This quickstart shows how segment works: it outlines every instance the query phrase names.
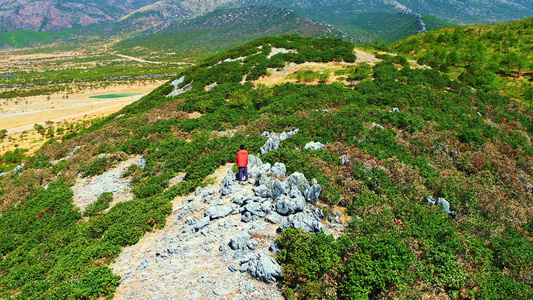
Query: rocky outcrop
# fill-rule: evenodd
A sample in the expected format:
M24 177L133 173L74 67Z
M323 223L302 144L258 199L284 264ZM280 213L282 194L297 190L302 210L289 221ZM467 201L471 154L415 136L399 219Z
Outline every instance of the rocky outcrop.
M302 230L306 232L319 232L323 227L319 218L314 214L306 212L302 212L292 215L290 215L280 223L279 231L282 231L287 228L297 228Z
M426 196L421 199L421 201L426 203L429 205L434 205L438 206L442 205L443 211L455 219L457 218L457 214L455 211L451 211L450 208L450 203L445 199L440 197L435 200L432 196Z
M260 153L263 154L267 153L273 150L275 150L279 148L280 142L296 134L300 130L298 129L292 129L288 132L284 132L279 134L272 132L273 133L265 131L262 134L263 137L269 137L269 138L263 147L261 148Z
M119 257L117 265L113 267L122 278L118 291L126 298L136 298L140 287L144 289L141 295L155 297L156 292L146 291L151 286L166 286L168 276L173 276L171 281L174 286L181 286L180 291L163 288L165 297L170 298L185 294L187 299L208 298L223 298L246 299L254 298L258 292L261 299L283 299L275 286L265 284L279 281L282 277L282 267L273 259L279 252L275 240L280 232L287 228L297 228L307 232L318 232L322 230L335 230L342 225L334 224L323 225L321 221L324 217L322 210L313 205L319 198L322 188L314 179L309 182L302 173L293 173L285 178L286 168L283 163L276 163L272 166L263 162L257 157L249 155L249 167L254 175L248 182L239 184L230 168L220 171L223 175L220 186L210 186L196 189L193 195L184 198L170 216L166 227L150 236L154 239L159 236L156 242L150 241L144 244L149 250L140 250L142 242L135 244L131 250L126 249L121 256L136 257L140 260L139 264L127 263L127 259Z
M264 251L257 253L257 256L252 258L248 263L248 270L253 277L259 280L269 283L273 283L281 279L282 274L282 270L280 265L276 262L274 258Z
M235 180L235 175L233 172L229 171L228 172L222 181L220 188L220 191L223 196L231 194L234 194L241 190L242 190L242 188Z
M325 146L325 145L319 142L308 142L304 147L305 150L309 150L307 149L314 150L319 150L324 148Z

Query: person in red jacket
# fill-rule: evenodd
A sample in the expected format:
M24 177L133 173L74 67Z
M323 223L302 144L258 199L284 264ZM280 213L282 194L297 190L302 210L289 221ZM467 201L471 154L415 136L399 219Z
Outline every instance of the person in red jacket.
M248 179L248 172L247 168L248 162L248 152L244 149L244 145L241 144L240 147L241 150L237 152L237 164L239 168L238 178L238 182L240 183L242 179L243 171L246 178L245 181L249 180Z

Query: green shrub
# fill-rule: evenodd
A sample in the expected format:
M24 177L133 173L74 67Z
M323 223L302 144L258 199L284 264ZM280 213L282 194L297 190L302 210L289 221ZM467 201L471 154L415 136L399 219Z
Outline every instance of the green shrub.
M390 123L397 128L406 130L409 132L414 132L423 130L424 126L423 121L416 117L404 112L399 111L395 112L384 112L380 118L381 124L386 124Z
M482 146L485 142L485 141L476 131L468 129L464 130L463 130L457 135L457 139L462 143L471 143L471 142L477 147L478 147Z
M281 251L277 257L277 261L283 264L283 270L284 284L289 290L289 295L295 292L301 292L300 296L304 298L316 298L321 290L314 287L324 285L320 280L326 272L335 274L342 257L345 256L351 242L349 239L343 238L336 240L330 235L320 232L316 234L308 233L304 233L299 230L290 228L283 231L281 235L276 241Z
M109 204L113 199L113 193L111 192L103 192L97 199L97 201L87 206L84 212L84 216L93 216L99 213L103 210L109 208Z

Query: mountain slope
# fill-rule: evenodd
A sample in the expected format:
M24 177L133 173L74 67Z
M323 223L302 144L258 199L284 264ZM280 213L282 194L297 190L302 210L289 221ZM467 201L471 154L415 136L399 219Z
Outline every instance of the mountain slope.
M129 0L125 1L109 0L94 0L82 1L78 0L66 1L55 0L41 1L19 0L15 1L3 0L0 3L0 31L24 30L41 31L58 31L97 23L113 21L132 11L155 1L139 1Z
M509 95L517 99L526 100L525 90L530 87L533 67L533 17L532 18L500 24L486 25L477 25L447 28L434 31L408 38L393 44L391 48L433 68L437 68L477 88L490 88L496 90L502 90Z
M533 2L526 0L521 0L505 1L507 0L487 1L468 0L464 1L444 0L433 0L429 1L421 0L402 0L398 1L378 0L353 1L345 0L313 0L307 1L291 0L287 1L275 0L248 0L248 3L261 4L267 4L290 8L303 15L314 19L318 17L328 17L332 19L338 16L342 16L347 13L362 12L404 12L426 14L432 15L449 22L462 24L483 23L501 22L526 18L533 16Z
M344 40L303 38L295 35L263 38L217 54L190 68L130 106L83 131L49 143L16 170L0 177L0 298L50 299L111 297L121 280L110 267L111 262L145 237L146 232L158 230L169 220L180 220L180 232L157 234L168 247L144 252L144 260L160 263L188 254L187 242L215 232L234 225L256 229L240 250L252 249L269 238L260 232L267 214L281 222L275 246L261 256L274 265L273 255L284 270L278 285L289 299L419 299L529 299L533 298L533 121L531 108L485 87L474 88L434 69L411 66L403 56L377 55L382 60L370 65L354 63L354 46ZM124 203L109 194L89 199L91 209L82 213L73 203L73 187L80 179L94 180L126 159L142 156L145 163L128 167L119 180L129 180L134 198ZM219 167L234 162L240 143L263 161L250 199L232 194L241 187L230 172L225 178L226 198L199 188L213 183L210 177ZM197 289L178 278L179 264L166 268L163 276L151 277L154 268L139 263L134 278L150 280L150 286L133 289L139 298L164 291L195 297ZM269 71L291 69L297 66L306 67L300 82L267 86L254 84L255 79L269 76ZM254 269L255 254L219 269L225 272ZM226 235L195 250L224 253L230 245ZM290 180L281 175L274 179L267 174L282 163L286 165L286 174L301 172ZM301 179L310 178L315 191L320 187L318 202L301 200L312 188ZM339 238L319 231L315 218L332 228L343 230ZM205 278L210 286L219 286L219 275ZM316 73L311 66L324 63L321 73ZM128 277L128 270L118 270Z
M75 0L67 1L51 0L34 2L27 0L18 0L14 1L2 0L0 4L0 31L9 31L21 29L39 31L53 31L99 23L106 23L113 22L121 18L127 19L133 16L132 21L143 15L144 21L156 19L163 20L192 18L197 17L221 8L268 5L292 9L299 14L319 22L324 21L338 27L352 16L363 12L376 13L407 13L431 15L448 22L464 24L501 22L525 18L533 16L533 2L528 0L466 1L441 0L437 1L407 0L398 1L382 0L351 1L345 0L312 0L308 1L290 0L286 1L272 0L167 0L160 1L150 0L130 0L126 1L106 0L93 0L85 1Z
M215 11L204 16L193 19L180 21L171 21L147 30L136 36L119 42L115 47L123 51L129 49L139 53L155 50L170 52L177 52L180 57L188 57L207 52L213 52L230 48L234 46L263 36L287 34L297 34L305 36L322 37L347 37L342 31L327 24L321 24L299 16L293 12L286 9L266 6L259 6Z

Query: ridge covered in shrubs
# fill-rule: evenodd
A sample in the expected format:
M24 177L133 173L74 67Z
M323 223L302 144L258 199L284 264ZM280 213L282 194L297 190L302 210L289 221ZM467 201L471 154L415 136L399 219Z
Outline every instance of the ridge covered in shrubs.
M178 195L184 195L205 184L205 178L221 165L233 162L239 145L244 143L250 153L258 153L265 140L262 131L280 132L299 127L299 133L284 140L279 149L260 156L265 163L285 162L288 173L301 172L308 178L315 178L323 188L318 202L326 217L338 206L352 219L341 238L336 239L323 233L313 234L287 229L279 236L278 244L281 251L277 258L283 267L282 287L289 299L356 299L436 297L448 296L454 299L527 299L532 297L533 171L533 121L530 108L490 90L472 88L435 70L410 69L402 57L384 56L364 74L352 88L340 83L311 85L287 83L270 87L254 85L253 79L268 75L269 68L285 68L289 63L320 62L354 62L353 45L340 40L302 38L295 35L260 39L217 55L180 74L185 80L177 87L192 86L187 92L173 97L166 97L176 88L169 82L133 104L77 135L47 145L18 172L0 178L0 201L14 204L3 209L0 220L0 297L21 299L86 298L111 297L118 280L107 265L125 246L136 243L144 233L164 225L165 217L172 212L170 201ZM81 214L72 204L70 187L79 173L91 166L89 175L102 173L114 165L114 160L98 158L101 153L124 155L143 154L147 163L143 169L132 165L124 175L131 178L134 200L116 205L107 212ZM457 220L420 200L425 196L444 197L458 216ZM45 162L62 158L79 145L85 145L70 159L62 160L54 165ZM321 142L327 146L321 150L306 150L303 146L310 142ZM169 188L169 180L180 173L187 173L182 182ZM294 49L293 53L281 53L268 58L272 48ZM200 118L187 117L196 112Z

